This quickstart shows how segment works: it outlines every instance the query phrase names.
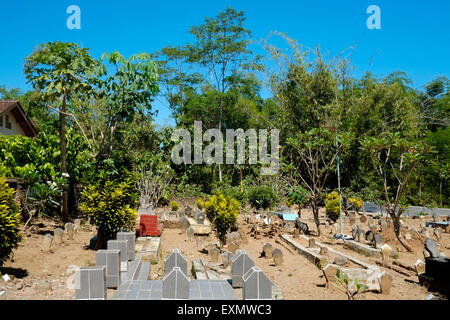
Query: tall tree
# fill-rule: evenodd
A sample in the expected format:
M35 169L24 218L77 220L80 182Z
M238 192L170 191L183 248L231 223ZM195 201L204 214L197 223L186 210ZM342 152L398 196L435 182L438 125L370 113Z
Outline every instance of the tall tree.
M27 80L37 89L43 90L46 98L51 101L60 101L58 109L54 108L59 112L60 126L59 130L60 138L61 164L61 173L67 176L66 133L66 126L67 104L71 102L74 98L81 95L88 96L93 93L93 85L96 81L91 77L98 64L96 60L92 58L87 49L81 48L76 43L64 43L57 41L39 45L26 59L24 69ZM62 204L62 218L65 222L68 218L68 191L66 186L63 191Z

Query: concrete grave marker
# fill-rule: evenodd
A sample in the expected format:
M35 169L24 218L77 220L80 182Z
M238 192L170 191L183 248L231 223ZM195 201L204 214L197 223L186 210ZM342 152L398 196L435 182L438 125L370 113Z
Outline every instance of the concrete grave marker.
M273 251L272 255L273 255L275 265L278 266L282 266L283 262L283 253L281 249L275 248Z
M191 217L192 216L192 212L193 212L191 207L189 206L187 206L184 211L184 213L187 217Z
M310 238L308 242L308 247L311 248L316 248L316 246L315 239Z
M243 287L243 277L246 272L255 265L252 259L247 255L246 251L242 250L239 250L232 258L232 284L233 288Z
M218 262L218 259L220 252L218 248L214 247L209 250L209 254L210 260L211 262L216 263Z
M69 222L65 224L65 232L66 232L68 236L68 240L73 240L73 238L75 226L73 223Z
M191 241L194 236L194 230L190 225L190 227L186 229L186 235L189 241Z
M181 226L182 231L186 231L190 226L190 223L187 217L183 215L182 217L179 217L179 219Z
M293 238L295 239L299 238L299 229L295 228L293 232Z
M186 275L181 269L180 267L175 267L167 274L166 274L162 281L162 299L189 299L189 292L190 284L189 280Z
M374 232L373 234L372 230L370 230L366 232L366 241L369 241L367 242L372 243L374 239Z
M363 243L365 241L366 235L365 237L366 233L363 229L358 229L357 232L356 236L356 240L361 243Z
M390 275L385 271L383 271L380 277L380 285L381 293L389 295L390 293L391 288L392 284L392 276Z
M204 213L203 215L203 212L200 211L199 214L197 214L195 219L197 224L199 224L203 225L206 217Z
M125 273L128 269L128 241L126 240L109 240L107 243L107 248L108 250L112 249L116 250L120 250L120 255L121 267L120 271Z
M184 255L183 255L179 249L173 249L171 253L165 260L165 273L166 275L170 273L175 267L178 267L185 275L189 274L187 272L187 260Z
M247 271L243 277L243 300L268 300L272 299L272 283L262 271L258 267L254 266Z
M424 243L425 250L429 253L432 258L436 258L439 257L439 252L437 244L431 238L427 238Z
M222 259L224 267L225 268L229 267L231 264L233 256L233 253L229 251L225 251L227 252L222 253Z
M425 263L420 259L418 259L414 264L414 268L415 270L417 275L421 274L425 272Z
M44 252L49 252L51 251L51 247L53 240L53 236L49 234L47 234L43 236L42 241L42 248Z
M106 266L106 286L109 288L118 288L120 284L120 264L121 266L120 257L120 250L116 249L112 249L108 250L98 250L96 253L96 266Z
M74 230L76 230L80 231L81 223L81 219L75 219L74 222L75 227Z
M348 263L348 259L346 257L338 255L338 256L335 257L333 264L340 266L344 266L345 265Z
M136 236L134 232L118 232L116 238L117 240L126 241L127 241L127 255L128 261L130 261L134 260L135 256L135 246Z
M384 262L388 262L390 258L392 251L392 247L391 247L387 244L385 244L381 246L381 249L382 259Z
M54 231L54 239L53 237L54 242L59 244L63 243L63 240L64 230L60 228L56 228Z
M75 300L106 300L107 295L106 278L106 266L96 266L94 267L81 267L76 271L75 278Z
M263 254L265 258L272 258L273 247L271 243L265 243L263 247Z
M228 251L231 251L232 253L236 253L239 248L239 245L234 242L230 242L232 243L227 244Z
M382 236L379 234L375 234L374 236L373 243L374 241L375 248L379 249L381 247L383 240Z

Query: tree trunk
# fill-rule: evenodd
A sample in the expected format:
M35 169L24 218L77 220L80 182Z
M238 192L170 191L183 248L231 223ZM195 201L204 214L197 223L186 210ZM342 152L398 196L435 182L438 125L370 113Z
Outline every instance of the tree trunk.
M320 232L320 225L319 214L319 210L318 205L314 203L312 207L313 215L314 215L314 219L317 229L318 236L320 237L321 233Z
M391 214L390 215L392 219L394 228L394 232L398 240L402 245L408 252L412 252L413 251L411 246L405 242L405 240L400 237L400 222L399 217L398 217L394 214L395 215Z
M60 140L61 162L61 173L67 173L67 168L66 157L67 159L66 150L66 138L65 134L66 104L66 96L67 95L63 94L63 100L61 108L60 117ZM62 193L61 216L63 221L66 222L68 219L68 195L67 186L64 186Z
M299 204L298 211L298 217L300 218L301 217L301 213L302 209L300 205Z
M240 191L242 194L243 190L243 171L241 167L240 169Z
M97 241L94 250L106 249L106 243L104 235L102 231L98 230L97 233Z

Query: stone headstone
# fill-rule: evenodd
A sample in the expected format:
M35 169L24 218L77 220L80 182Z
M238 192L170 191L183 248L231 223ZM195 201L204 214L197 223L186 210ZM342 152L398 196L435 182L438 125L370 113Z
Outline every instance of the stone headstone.
M309 246L309 248L316 248L316 246L315 239L310 238L308 242Z
M388 227L388 224L386 220L382 219L379 223L382 229L384 229Z
M243 276L243 292L242 290L244 300L268 300L272 299L272 283L263 272L259 268L254 266Z
M166 274L162 281L162 299L189 299L189 292L190 284L189 280L184 272L178 267L173 267L168 274Z
M230 242L232 243L227 244L228 251L233 252L231 253L236 253L239 248L239 245L234 242Z
M365 241L366 235L365 237L366 233L363 229L358 229L357 231L356 240L359 242L363 243Z
M283 262L283 253L281 249L275 248L272 253L275 265L278 266L282 266Z
M239 288L243 286L243 278L244 274L246 274L248 270L254 266L254 262L247 254L245 250L239 250L232 258L232 284L233 288Z
M391 288L392 284L392 276L390 275L385 271L381 273L380 280L380 285L381 293L389 295L390 293Z
M202 213L204 212L199 212L201 213L197 215L195 221L196 219L196 223L198 224L202 224L200 225L204 224L205 218L206 218L205 214Z
M430 238L427 238L424 243L424 249L429 253L432 258L435 258L439 257L439 252L437 244Z
M297 227L303 234L308 235L309 233L309 229L307 224L299 220L301 219L297 218L295 222L296 229Z
M63 240L64 230L60 228L56 228L54 231L54 237L53 239L55 243L59 244L63 243Z
M134 260L135 256L135 248L136 234L133 232L118 232L116 238L117 240L126 241L127 241L127 257L128 261L130 261Z
M126 272L128 269L128 241L126 240L109 240L107 243L107 249L109 250L113 249L118 250L120 250L121 269L121 272Z
M190 206L187 206L184 211L184 214L188 217L192 217L193 210L192 209Z
M69 222L65 224L65 232L67 233L68 239L69 240L73 240L73 233L74 235L75 225L73 223Z
M265 258L272 258L273 247L271 243L265 243L263 247L263 254Z
M218 262L218 257L219 259L220 252L218 248L215 247L210 250L209 249L209 254L210 260L211 262L216 263Z
M425 263L420 259L418 259L414 264L414 268L415 270L417 275L421 274L425 272Z
M363 214L360 218L360 222L363 223L367 222L367 217L364 215Z
M340 266L344 266L345 265L348 263L348 259L346 257L338 255L338 256L335 257L333 264Z
M366 241L370 242L371 244L374 240L374 233L370 230L366 232Z
M237 232L231 232L229 233L228 233L226 237L227 237L227 242L235 242L236 244L240 244L241 240L241 235Z
M376 234L374 235L374 239L373 241L376 248L380 248L382 244L383 240L381 235L380 234Z
M222 253L222 260L224 268L226 268L230 266L232 261L233 253L229 251L225 251L227 252Z
M80 230L81 224L81 219L75 219L74 222L74 226L75 224L74 230Z
M187 267L187 260L183 254L178 249L174 249L171 253L165 260L165 273L166 275L170 273L175 267L177 267L186 275L188 274Z
M348 217L349 217L349 221L350 225L351 225L355 224L356 220L356 215L354 214L349 214Z
M106 266L97 266L93 267L91 266L89 267L81 267L76 271L75 278L75 300L106 300L107 295L106 276Z
M352 230L352 236L356 241L358 234L358 229L359 229L357 225L355 224L351 226Z
M240 243L245 244L249 243L248 242L247 236L243 229L240 229L237 231L240 237Z
M203 246L203 241L202 237L198 236L195 237L196 243L196 247L198 248L202 248Z
M388 262L390 258L392 251L392 247L391 247L387 244L385 244L381 246L381 251L382 259L384 262Z
M179 217L179 220L181 225L181 229L184 231L185 231L190 227L190 223L187 217L183 215L182 217Z
M42 241L42 248L44 252L49 252L51 251L51 247L53 240L53 236L49 234L47 234L43 236Z
M190 227L186 229L186 235L189 241L191 241L194 236L194 230L190 225Z
M109 288L119 288L121 278L120 277L120 250L116 249L112 249L108 250L98 250L96 253L96 266L106 266L106 286Z

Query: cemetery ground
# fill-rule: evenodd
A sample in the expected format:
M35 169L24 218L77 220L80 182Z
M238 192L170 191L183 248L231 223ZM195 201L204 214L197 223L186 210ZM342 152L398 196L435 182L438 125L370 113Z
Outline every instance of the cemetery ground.
M42 251L42 237L47 233L53 234L53 230L57 227L64 228L63 224L50 220L40 219L35 221L23 237L11 260L7 261L0 270L3 275L8 274L12 279L8 281L0 278L0 299L11 300L34 300L73 299L75 291L75 267L95 265L95 251L87 248L90 240L96 233L96 228L83 220L71 241L64 235L62 244L52 244L51 252ZM245 220L246 213L241 212L238 218L238 225L241 232L246 235L247 241L240 243L239 249L246 251L254 262L281 291L279 298L287 300L347 300L346 294L327 282L320 269L281 238L281 235L290 235L294 241L306 248L310 245L303 234L293 239L293 232L280 227L278 231L267 236L266 227L262 224L258 235L254 238L252 228L256 222L253 217L250 223ZM354 300L423 300L431 293L418 283L418 277L412 268L417 259L423 260L423 242L413 230L421 230L421 224L431 219L418 219L406 218L402 220L406 229L401 232L409 234L409 242L414 252L406 252L395 237L392 229L386 227L381 233L383 242L389 244L395 251L388 266L383 266L381 257L362 254L345 247L342 240L332 239L333 226L323 224L321 236L317 237L311 211L303 208L300 220L307 223L312 234L307 237L332 249L325 254L329 264L337 257L332 254L333 249L368 264L377 266L392 276L392 285L389 294L369 292L357 294ZM151 258L150 280L161 280L164 276L164 259L177 247L184 255L188 262L188 270L191 272L192 260L200 258L208 262L207 244L219 242L213 233L207 236L199 236L189 239L184 231L178 226L165 226L161 235L160 250L157 261ZM261 255L265 243L271 243L274 248L282 249L283 255L283 262L281 266L276 266L273 259ZM450 234L442 232L439 239L434 236L431 228L427 228L439 247L439 251L450 257ZM344 222L344 234L352 234L351 226L346 216ZM162 221L162 212L169 212L170 208L158 208L155 212ZM351 261L347 261L345 267L353 268L360 267ZM237 298L242 300L242 289L234 289ZM109 288L107 294L109 300L113 295L115 290ZM271 224L281 223L281 219L273 217ZM323 211L320 219L325 221ZM191 278L195 278L193 274L189 274Z

